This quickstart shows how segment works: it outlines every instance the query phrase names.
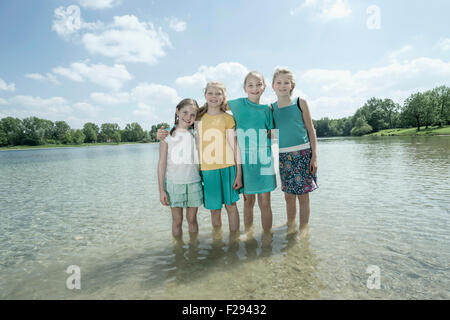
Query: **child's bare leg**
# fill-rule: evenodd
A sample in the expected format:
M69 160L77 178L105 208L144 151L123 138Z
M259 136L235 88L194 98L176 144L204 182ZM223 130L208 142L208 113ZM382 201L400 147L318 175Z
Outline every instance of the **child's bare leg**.
M267 193L258 194L258 203L261 213L261 219L263 230L266 232L270 231L272 227L272 214L270 196L270 192L265 192Z
M230 232L231 232L235 233L239 231L240 223L239 218L239 214L238 209L236 203L234 203L230 205L225 205L228 215L229 226Z
M182 230L183 212L183 208L176 207L172 207L174 208L171 208L172 214L172 234L175 239L181 241L182 239Z
M186 218L188 222L189 230L190 233L198 233L198 227L197 216L198 208L196 207L188 207L186 210Z
M217 210L211 210L211 220L213 228L216 229L221 228L222 224L221 215L221 209Z
M300 204L300 230L301 230L307 227L309 223L310 211L310 206L309 193L305 193L307 194L300 195L298 196Z
M246 229L250 228L253 224L254 208L256 198L254 194L248 195L244 195L244 224Z
M296 203L297 199L296 195L291 194L287 193L284 193L286 205L287 217L287 225L289 226L295 223L296 213Z

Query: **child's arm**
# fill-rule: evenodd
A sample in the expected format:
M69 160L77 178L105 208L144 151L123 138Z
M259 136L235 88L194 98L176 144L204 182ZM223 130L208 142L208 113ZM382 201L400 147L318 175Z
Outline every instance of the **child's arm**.
M164 206L168 206L169 204L168 198L167 194L164 189L164 182L167 164L168 145L164 140L160 142L159 151L158 172L158 181L160 197L160 201Z
M310 170L312 174L316 174L318 166L317 163L317 140L316 131L313 125L312 119L306 100L300 98L300 105L303 117L304 122L308 135L310 142L312 153L311 161L310 162Z
M240 149L238 145L237 140L235 128L231 129L228 129L226 133L227 135L227 141L233 151L235 163L236 163L236 177L234 183L233 182L233 187L235 190L239 190L242 186L242 175L241 160L241 156Z

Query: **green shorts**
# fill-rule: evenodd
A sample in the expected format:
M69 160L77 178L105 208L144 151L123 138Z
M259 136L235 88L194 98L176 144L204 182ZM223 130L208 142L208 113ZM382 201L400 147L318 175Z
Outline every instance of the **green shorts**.
M230 205L240 199L238 191L232 188L236 177L236 165L221 169L201 171L204 185L204 207L209 210L218 210L222 208L223 204Z
M192 207L200 207L203 203L203 190L201 181L193 183L187 184L175 184L169 181L165 181L164 189L168 195L170 207L179 207L183 208Z

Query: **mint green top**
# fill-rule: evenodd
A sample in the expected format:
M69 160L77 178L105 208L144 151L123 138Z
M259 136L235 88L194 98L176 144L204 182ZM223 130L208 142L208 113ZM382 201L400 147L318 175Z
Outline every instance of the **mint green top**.
M273 118L272 111L268 105L264 105L253 103L247 98L239 98L241 99L229 100L228 104L235 120L238 143L241 153L243 185L242 193L247 194L253 194L269 192L276 188L276 180L271 151L271 141L267 134L273 127Z
M279 108L277 102L273 103L273 117L275 121L275 125L276 129L279 129L279 147L281 153L283 148L294 148L298 146L300 151L301 146L309 143L309 138L303 119L303 115L297 103L298 99L296 97L291 103L291 105L285 107Z

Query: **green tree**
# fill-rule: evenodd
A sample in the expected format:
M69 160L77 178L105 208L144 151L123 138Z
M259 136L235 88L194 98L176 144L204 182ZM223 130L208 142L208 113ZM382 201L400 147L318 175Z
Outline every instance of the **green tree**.
M418 92L411 95L405 100L402 112L403 119L403 123L409 126L416 126L418 131L420 131L420 126L424 125L425 111L425 94Z
M450 88L445 86L441 86L434 89L432 90L434 91L437 98L438 109L437 124L441 127L446 124L449 125L450 123Z
M99 128L95 123L87 122L89 123L85 123L83 128L83 132L85 135L85 142L88 143L95 143L98 141L99 133Z
M399 104L395 103L390 99L384 99L381 103L381 107L385 113L384 123L388 126L386 127L391 129L396 127L396 121L398 118L400 108Z
M328 117L326 117L316 121L315 128L316 126L316 135L319 137L326 137L330 136L330 129L329 127L330 121Z
M0 121L0 127L6 135L7 143L7 145L11 145L12 146L16 145L20 145L23 143L24 135L24 127L21 119L10 117L5 117L7 118L2 118Z
M136 142L139 141L143 140L145 136L144 130L142 128L138 123L134 122L135 123L127 124L125 128L122 132L122 141Z
M1 126L0 127L0 146L7 146L8 144L8 140L7 135L3 130Z
M78 144L82 144L85 140L85 135L81 129L75 129L77 130L72 130L72 137L73 143Z
M67 133L68 132L69 132L71 128L70 127L65 121L57 121L54 123L53 138L60 143L62 143Z
M120 129L119 125L115 123L105 123L101 125L100 133L100 137L102 142L106 142L117 141L117 138L119 137L120 140ZM119 135L117 136L116 131L117 133L118 131Z
M45 139L46 135L47 123L42 119L35 117L24 118L22 122L24 127L24 144L29 145L40 145L45 144L46 140Z
M73 138L72 133L73 135L73 129L72 129L65 133L65 134L62 140L60 141L64 144L72 144L73 142Z
M352 128L351 133L352 136L361 136L369 133L372 132L372 128L362 116L358 118L357 118L355 122L355 126Z

